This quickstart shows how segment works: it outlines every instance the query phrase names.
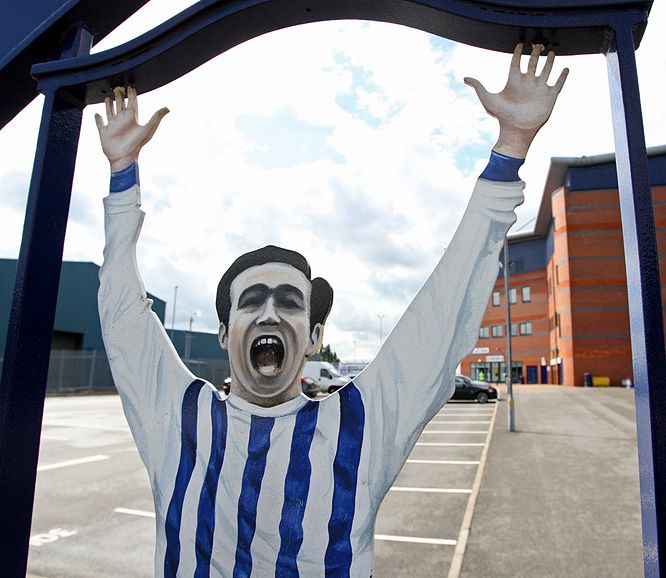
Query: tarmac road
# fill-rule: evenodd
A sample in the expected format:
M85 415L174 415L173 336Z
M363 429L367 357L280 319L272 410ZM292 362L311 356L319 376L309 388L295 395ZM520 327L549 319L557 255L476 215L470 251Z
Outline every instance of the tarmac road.
M91 577L120 578L153 576L154 526L153 507L148 480L126 425L117 396L47 398L44 417L36 500L31 536L29 575L36 578L86 578ZM488 444L496 404L451 403L429 424L382 506L376 528L376 577L420 577L444 576L448 574L481 456Z
M551 386L514 386L516 403L516 433L507 433L507 404L501 402L474 517L471 536L465 555L462 577L525 578L635 578L643 576L641 520L635 418L634 391L622 388L578 388Z
M375 577L445 578L530 577L594 578L642 576L642 553L633 390L520 386L516 387L516 433L506 433L506 404L451 403L429 424L381 508L376 527ZM36 578L153 577L154 520L148 480L131 438L116 395L48 399L46 403L29 562L29 576Z

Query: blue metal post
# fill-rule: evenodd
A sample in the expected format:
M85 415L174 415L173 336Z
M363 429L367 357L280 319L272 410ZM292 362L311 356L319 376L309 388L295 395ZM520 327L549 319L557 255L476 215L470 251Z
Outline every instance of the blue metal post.
M24 577L26 573L28 549L44 401L65 233L82 116L83 104L73 102L55 90L46 93L31 181L8 331L0 392L0 555L3 578ZM92 36L84 28L72 30L62 58L86 54L90 51Z
M645 576L649 578L666 575L666 538L663 534L666 530L666 415L666 363L661 295L661 285L651 192L650 188L632 29L626 25L615 30L614 38L607 55L607 60L615 138L616 154L628 289L634 374L643 531Z

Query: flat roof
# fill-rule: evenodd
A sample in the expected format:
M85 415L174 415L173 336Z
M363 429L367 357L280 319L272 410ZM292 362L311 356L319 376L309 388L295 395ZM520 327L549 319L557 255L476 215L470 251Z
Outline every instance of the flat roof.
M552 210L551 197L553 192L562 187L568 185L567 178L571 168L585 168L594 166L615 164L615 153L605 153L599 155L575 157L552 157L542 196L540 206L532 230L508 236L510 242L514 242L547 236L552 217ZM666 145L647 148L647 158L666 156ZM607 188L602 185L598 188Z

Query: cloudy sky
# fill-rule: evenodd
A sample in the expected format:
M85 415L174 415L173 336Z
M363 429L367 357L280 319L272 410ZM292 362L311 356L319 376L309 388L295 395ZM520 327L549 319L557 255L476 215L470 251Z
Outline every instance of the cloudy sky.
M268 34L232 49L170 85L140 97L142 123L160 106L172 109L141 156L142 199L147 214L139 249L139 263L147 289L167 302L167 327L171 327L174 286L178 286L175 327L186 328L193 313L195 330L216 331L214 295L220 275L238 254L271 243L298 250L309 259L314 274L328 279L336 293L324 340L345 360L369 360L379 345L380 322L385 337L448 245L497 135L496 120L487 117L472 91L461 82L464 76L478 77L490 91L501 91L511 56L459 45L420 31L382 23L341 21L308 25ZM600 56L560 58L554 69L570 67L570 75L549 124L539 134L520 176L527 182L526 199L513 230L529 231L540 202L551 156L600 155L614 150L605 59ZM98 106L85 111L65 247L65 259L101 263L103 243L102 199L108 189L108 165L99 147L93 114L104 110ZM17 258L42 99L37 99L0 133L0 257ZM659 39L666 27L666 5L657 2L637 56L648 147L666 144L665 88L666 58ZM194 2L173 0L167 13L162 2L154 0L95 48L95 53L128 41Z

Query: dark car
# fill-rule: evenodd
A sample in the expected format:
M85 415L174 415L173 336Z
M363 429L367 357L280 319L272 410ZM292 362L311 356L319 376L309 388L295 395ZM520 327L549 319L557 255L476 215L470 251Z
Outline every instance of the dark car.
M301 385L303 392L307 397L311 398L315 398L319 391L319 387L316 382L312 378L308 377L301 377Z
M498 396L497 389L485 382L472 380L468 377L463 375L455 375L455 391L451 399L458 400L475 400L479 403L485 403L490 400L497 400Z

